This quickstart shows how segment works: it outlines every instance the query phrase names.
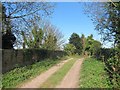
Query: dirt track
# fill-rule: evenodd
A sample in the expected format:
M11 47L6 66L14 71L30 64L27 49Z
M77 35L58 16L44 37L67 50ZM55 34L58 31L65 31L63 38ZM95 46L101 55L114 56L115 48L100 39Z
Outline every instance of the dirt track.
M17 88L39 88L40 85L44 82L55 72L60 68L67 62L73 58L70 58L70 59L62 61L58 64L54 66L45 72L41 74L35 78L33 79L29 82L25 83L19 87Z
M74 64L65 76L59 85L58 85L54 88L77 88L79 83L80 71L81 65L83 61L83 57L82 59L76 60L76 62ZM46 81L49 77L59 69L67 62L73 58L71 58L68 60L62 61L58 64L52 67L48 70L45 72L41 74L35 78L26 83L22 83L24 84L19 87L17 88L39 88L42 83Z
M83 58L78 60L77 60L69 71L60 84L61 85L59 85L55 88L77 88L79 83L79 79L80 75L78 74L80 74L80 70L82 62L83 62Z

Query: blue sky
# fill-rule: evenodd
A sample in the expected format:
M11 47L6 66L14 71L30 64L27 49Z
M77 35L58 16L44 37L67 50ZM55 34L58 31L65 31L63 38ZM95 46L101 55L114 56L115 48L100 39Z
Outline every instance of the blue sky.
M87 36L91 34L93 34L94 38L94 39L99 40L100 40L100 35L98 36L97 32L98 34L98 32L94 30L94 26L91 20L91 18L89 18L85 13L84 15L84 11L83 7L84 3L80 2L82 3L72 2L60 2L58 3L57 1L56 6L54 10L54 13L52 14L52 18L50 18L51 23L56 26L57 26L57 27L64 35L64 39L65 37L66 42L68 42L68 40L71 34L74 32L80 35L81 37L81 34L85 34L83 35Z

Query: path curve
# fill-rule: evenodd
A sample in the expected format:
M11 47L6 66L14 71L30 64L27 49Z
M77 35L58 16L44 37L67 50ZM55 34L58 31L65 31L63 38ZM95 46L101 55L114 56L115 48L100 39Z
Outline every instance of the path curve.
M67 62L72 59L74 58L70 58L70 59L62 61L56 65L50 68L50 69L36 77L37 78L32 79L31 81L24 84L17 88L39 88L42 83L44 82L54 73L60 68Z
M78 88L79 82L80 73L81 65L84 59L85 58L80 58L82 59L77 60L71 68L62 81L56 88Z

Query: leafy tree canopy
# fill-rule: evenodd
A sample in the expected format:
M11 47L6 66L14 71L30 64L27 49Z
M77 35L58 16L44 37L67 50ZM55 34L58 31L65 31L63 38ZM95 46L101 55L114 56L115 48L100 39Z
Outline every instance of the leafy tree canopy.
M74 45L76 49L75 52L76 53L78 53L80 55L82 52L82 47L83 49L81 39L77 33L73 33L70 38L69 41L69 43Z

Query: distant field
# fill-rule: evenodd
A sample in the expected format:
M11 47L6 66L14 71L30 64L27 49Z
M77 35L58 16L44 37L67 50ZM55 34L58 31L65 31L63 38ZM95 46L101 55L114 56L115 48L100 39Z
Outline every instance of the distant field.
M105 67L103 62L97 60L92 58L86 58L88 59L84 60L80 74L80 86L79 84L80 88L110 88L111 87L110 83L108 79L108 77L104 69L104 67Z

